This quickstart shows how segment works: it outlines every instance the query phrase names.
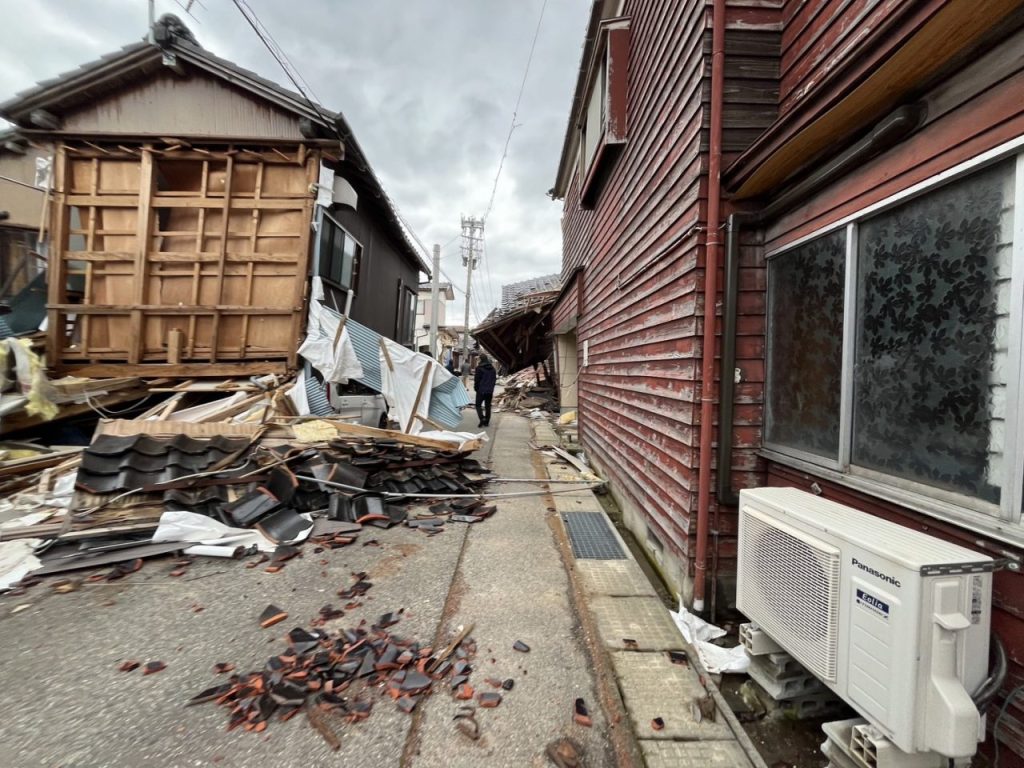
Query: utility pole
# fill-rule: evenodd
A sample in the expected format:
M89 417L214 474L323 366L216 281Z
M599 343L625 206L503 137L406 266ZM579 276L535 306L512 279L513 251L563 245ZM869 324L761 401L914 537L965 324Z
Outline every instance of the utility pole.
M469 346L470 302L471 296L472 274L477 264L476 247L477 241L482 235L484 223L482 219L462 216L461 220L463 244L463 263L467 270L465 318L462 361L462 371L468 374L469 354Z
M437 355L437 340L438 334L439 312L440 258L440 244L433 244L433 260L430 315L429 340L431 356L436 359Z

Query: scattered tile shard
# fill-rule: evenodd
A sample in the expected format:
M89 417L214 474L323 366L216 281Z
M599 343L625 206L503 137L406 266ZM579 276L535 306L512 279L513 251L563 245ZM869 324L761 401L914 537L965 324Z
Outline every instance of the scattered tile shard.
M126 672L130 672L135 670L140 666L140 662L133 660L126 660L118 667L119 671Z
M288 617L288 613L277 607L271 604L266 607L259 618L261 628L267 628L276 624L282 621Z
M653 730L658 731L662 731L665 725L664 721L662 717L655 717L651 722L651 726Z
M500 693L492 692L482 692L477 695L477 700L481 708L494 708L500 705L502 701L502 696Z
M147 662L143 670L143 675L150 675L161 671L167 667L166 663L159 661L151 661Z
M513 649L518 652L527 653L530 651L530 646L520 640L516 640L513 645Z
M574 722L585 727L591 727L593 723L583 698L578 698L575 700L574 711Z

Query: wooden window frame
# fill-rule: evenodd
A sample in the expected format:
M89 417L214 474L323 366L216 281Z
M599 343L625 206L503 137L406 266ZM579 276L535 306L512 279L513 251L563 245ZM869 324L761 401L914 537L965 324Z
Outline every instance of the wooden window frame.
M600 42L592 61L586 87L587 97L583 100L584 108L577 130L578 170L581 179L580 206L586 209L594 206L615 159L621 152L628 140L627 123L628 67L630 37L629 18L607 20L599 29ZM600 124L596 128L600 133L593 155L588 161L585 146L587 131L595 129L590 124L588 112L594 88L601 86L603 93Z

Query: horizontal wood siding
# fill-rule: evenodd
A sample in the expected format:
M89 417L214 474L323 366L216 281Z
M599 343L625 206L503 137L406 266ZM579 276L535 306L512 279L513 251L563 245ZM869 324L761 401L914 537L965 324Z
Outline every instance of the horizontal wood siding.
M787 112L800 102L810 91L828 79L830 73L855 54L884 22L908 5L904 0L788 0L783 11L784 23L781 54L781 112Z
M673 555L688 559L693 549L691 517L697 493L707 171L707 102L710 89L710 4L704 0L652 0L627 4L631 38L628 97L628 139L591 211L580 208L579 175L569 183L563 217L563 278L585 263L578 340L589 342L589 365L579 376L579 410L583 445L624 496L644 514L648 526ZM729 12L725 136L728 151L741 151L775 116L780 3L744 0L729 3ZM752 451L760 431L760 365L753 360L763 343L761 299L743 300L753 314L740 320L746 334L741 363L755 370L755 378L741 386L737 411L737 468L742 473L758 469ZM744 282L756 292L759 268L744 272ZM568 317L566 298L556 308L555 328ZM760 116L746 121L743 116L756 108Z
M772 223L767 232L766 248L775 249L967 160L1024 133L1024 103L1019 96L1024 90L1024 56L1019 52L1024 44L1024 31L1020 33L972 67L937 87L923 98L929 106L930 121L907 140L830 185L804 204Z
M587 263L582 315L577 333L580 345L589 341L589 366L580 373L579 414L585 448L609 475L616 487L639 509L645 510L648 524L666 548L683 557L688 551L689 514L696 494L699 358L698 287L703 283L698 264L706 183L702 139L705 36L707 7L704 0L627 2L631 33L627 111L628 140L591 212L579 208L579 178L573 179L565 199L563 275Z

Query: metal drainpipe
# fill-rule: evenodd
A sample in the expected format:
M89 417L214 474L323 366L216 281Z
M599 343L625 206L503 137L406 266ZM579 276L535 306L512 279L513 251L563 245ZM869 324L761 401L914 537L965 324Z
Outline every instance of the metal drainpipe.
M809 196L826 184L872 156L902 140L920 126L927 114L923 104L912 104L900 107L879 122L868 135L797 184L787 190L768 206L759 211L733 213L728 217L726 242L720 399L718 434L718 471L716 483L717 506L737 506L738 498L731 481L735 388L736 330L738 310L738 276L740 256L740 234L742 226L759 226ZM715 612L715 590L713 590L711 610ZM717 566L711 578L717 580ZM718 529L716 513L716 533Z
M712 50L708 184L707 233L706 240L701 392L701 421L699 459L697 531L693 604L694 612L703 612L706 582L708 534L708 518L710 501L714 392L714 385L718 257L721 244L720 215L721 191L722 119L724 96L724 76L726 0L714 0L712 20Z

